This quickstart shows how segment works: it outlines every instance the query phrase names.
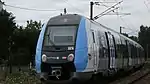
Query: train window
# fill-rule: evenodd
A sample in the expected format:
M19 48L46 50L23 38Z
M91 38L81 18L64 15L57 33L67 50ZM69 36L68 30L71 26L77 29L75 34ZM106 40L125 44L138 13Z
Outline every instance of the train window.
M130 45L131 49L131 58L134 58L134 47L131 43Z
M137 58L139 58L139 47L137 47Z
M75 41L76 31L76 27L78 26L49 26L47 29L44 41L44 45L47 46L51 46L55 44L56 45L74 45Z
M94 32L92 32L93 42L94 43L95 43L95 39Z
M127 54L128 55L126 43L124 38L121 38L121 53L123 58L127 58Z
M136 56L136 53L135 55L136 51L134 44L133 46L133 58L137 57Z
M141 49L139 47L139 58L141 58Z
M134 49L135 47L135 58L137 58L137 47L135 45Z
M128 58L128 51L127 42L124 38L123 41L123 54L124 58Z
M116 58L121 58L122 57L121 54L121 43L120 36L119 38L115 38L116 46Z
M129 42L127 42L128 46L128 52L130 58L131 56L131 46Z
M54 36L54 42L58 43L63 42L73 42L73 36ZM63 40L62 41L62 39L63 39Z
M102 39L101 37L102 37L100 33L101 32L98 32L98 36L99 46L99 56L100 58L104 56L103 47L103 45L102 42L103 44Z
M116 46L117 50L117 51L116 55L117 53L116 58L118 58L120 54L119 52L120 48L119 50L119 45L117 41L116 40L116 44L117 48Z
M139 48L139 56L141 59L141 48Z
M126 57L129 58L129 51L128 46L128 42L129 41L125 40L126 44Z
M139 48L139 58L141 58L141 48Z

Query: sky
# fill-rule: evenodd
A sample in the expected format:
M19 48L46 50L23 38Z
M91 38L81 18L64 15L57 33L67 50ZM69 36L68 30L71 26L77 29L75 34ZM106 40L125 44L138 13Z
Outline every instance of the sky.
M26 25L26 21L31 19L33 20L40 21L41 19L42 23L44 23L50 19L52 17L61 14L59 13L63 13L63 8L67 8L67 13L70 14L75 14L73 13L79 14L85 16L89 18L90 14L90 1L109 2L116 2L114 3L102 3L98 6L99 5L94 5L94 16L95 16L106 10L109 7L122 0L1 0L6 3L5 4L13 6L21 7L26 8L41 10L50 10L48 11L41 11L25 10L17 8L6 6L4 6L4 10L5 9L8 11L13 13L16 18L16 22L18 25L22 25L24 26ZM139 34L136 32L139 31L141 25L150 26L150 0L123 0L123 2L115 7L120 7L114 12L125 13L131 13L131 15L107 15L103 16L96 20L98 22L106 26L119 32L120 26L124 27L124 29L122 29L122 32L127 33L130 35L135 35ZM102 5L106 5L108 7L106 7ZM54 10L56 11L51 11Z

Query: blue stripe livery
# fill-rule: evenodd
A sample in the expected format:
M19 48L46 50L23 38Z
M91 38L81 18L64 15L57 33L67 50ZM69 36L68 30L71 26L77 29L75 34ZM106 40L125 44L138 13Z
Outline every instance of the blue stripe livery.
M39 73L41 72L41 56L42 46L44 38L44 34L46 29L47 23L42 27L42 29L40 33L39 38L37 44L36 50L35 63L36 72Z
M87 65L88 59L88 55L87 51L88 53L87 42L87 35L85 25L85 19L83 16L80 22L77 34L76 44L75 53L75 58L74 62L76 69L77 72L81 72L84 71Z

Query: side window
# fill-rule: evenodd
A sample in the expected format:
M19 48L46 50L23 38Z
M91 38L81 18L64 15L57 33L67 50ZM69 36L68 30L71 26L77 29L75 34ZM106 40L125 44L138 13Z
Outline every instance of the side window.
M121 58L121 42L120 37L118 38L116 38L116 58Z
M92 31L93 43L95 43L95 36L93 31Z
M128 56L131 57L131 48L130 43L131 42L127 41L127 46Z
M131 44L130 43L131 49L131 58L134 58L134 46Z
M137 48L135 44L134 47L135 53L134 51L135 55L135 59L137 56Z
M104 32L101 38L103 47L104 56L107 57L108 57L108 50L107 39L105 34Z
M137 58L139 58L139 48L137 46Z
M112 35L114 44L114 53L115 51L114 55L115 53L115 59L117 56L117 52L116 43L114 35Z
M127 39L126 41L125 39L125 46L126 44L125 49L125 55L127 59L129 56L128 43Z
M139 53L139 58L141 58L141 49L139 47L138 55Z
M122 50L123 56L124 58L128 58L128 52L126 40L123 38L122 41Z

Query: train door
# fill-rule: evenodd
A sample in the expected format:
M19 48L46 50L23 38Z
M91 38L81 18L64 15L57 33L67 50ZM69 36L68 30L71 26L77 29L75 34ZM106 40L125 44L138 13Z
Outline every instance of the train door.
M93 42L92 30L91 29L87 32L88 42L88 66L87 64L88 69L86 70L91 71L95 70L94 69L94 58L95 60L94 56L95 58L94 49L93 43L94 41Z
M97 49L96 44L96 40L95 36L96 38L95 33L92 29L92 36L93 40L92 47L93 51L92 49L93 53L92 51L94 58L93 62L94 70L96 70L97 66Z
M101 32L98 33L99 39L99 60L98 69L100 70L104 70L108 69L108 50L106 37L105 33Z
M106 42L108 42L109 52L109 68L115 68L115 45L113 36L110 32L106 32L106 36L108 41Z

